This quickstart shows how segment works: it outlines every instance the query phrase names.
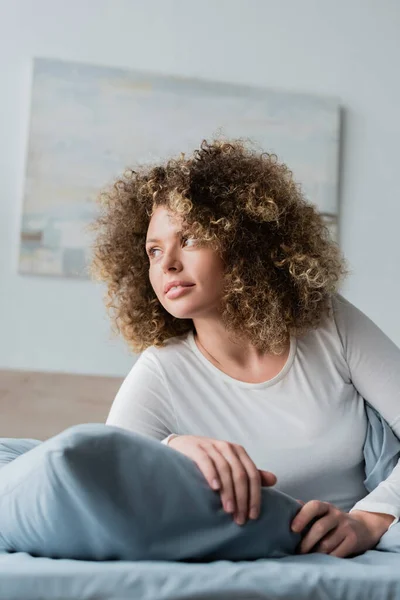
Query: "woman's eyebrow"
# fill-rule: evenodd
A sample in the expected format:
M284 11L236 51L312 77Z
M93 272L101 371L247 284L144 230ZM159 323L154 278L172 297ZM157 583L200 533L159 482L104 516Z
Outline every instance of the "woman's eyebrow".
M146 240L146 244L154 242L155 243L159 243L161 240L153 238L150 238ZM182 231L177 231L176 233L175 231L175 236L182 236L180 235L184 232Z

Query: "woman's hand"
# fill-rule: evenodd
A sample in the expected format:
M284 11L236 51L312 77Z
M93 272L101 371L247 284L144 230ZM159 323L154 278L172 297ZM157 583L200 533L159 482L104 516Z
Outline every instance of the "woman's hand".
M313 500L304 504L293 520L291 526L293 531L300 533L313 519L317 519L308 532L303 538L299 546L298 553L305 554L312 550L342 558L352 555L358 555L374 547L388 528L394 517L390 515L378 513L368 513L364 511L355 511L351 513L344 513L330 503Z
M169 446L191 458L198 466L212 489L220 491L221 500L225 511L234 514L235 522L239 525L245 524L248 518L257 519L260 511L261 497L261 486L273 486L277 480L275 475L267 471L259 470L241 445L202 436L182 435L169 440Z

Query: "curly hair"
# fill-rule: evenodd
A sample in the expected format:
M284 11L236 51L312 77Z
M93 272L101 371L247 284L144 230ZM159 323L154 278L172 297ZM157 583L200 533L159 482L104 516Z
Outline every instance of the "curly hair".
M130 169L99 195L100 214L91 227L97 234L93 244L92 275L107 284L105 302L116 332L121 333L134 352L140 352L152 345L162 347L169 338L182 335L195 328L192 319L179 319L168 313L159 301L149 281L149 261L145 249L146 235L152 212L161 205L182 219L185 231L204 244L209 244L222 256L224 267L224 284L221 302L221 319L227 330L251 343L261 351L281 354L290 334L299 336L318 326L325 313L329 311L329 300L347 272L345 261L316 208L305 199L289 168L278 160L276 155L253 150L248 142L241 140L228 141L217 139L211 142L203 141L190 157L183 155L154 166L142 166L135 171Z

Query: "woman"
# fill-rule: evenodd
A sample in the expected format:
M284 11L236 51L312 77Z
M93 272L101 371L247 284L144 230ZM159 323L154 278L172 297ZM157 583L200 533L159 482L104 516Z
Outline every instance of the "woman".
M272 155L257 153L240 141L227 141L204 142L193 155L127 173L102 195L102 211L94 226L98 233L94 248L93 273L108 284L107 304L116 326L133 350L141 353L114 400L107 422L160 440L194 460L212 488L219 491L224 508L240 525L259 516L261 485L273 485L305 503L291 525L299 533L314 519L314 523L302 540L299 552L317 551L340 557L358 554L373 547L400 515L400 465L369 495L364 486L363 445L367 428L364 399L377 409L400 437L400 351L373 322L336 292L346 270L344 260L314 207L306 202L289 169Z

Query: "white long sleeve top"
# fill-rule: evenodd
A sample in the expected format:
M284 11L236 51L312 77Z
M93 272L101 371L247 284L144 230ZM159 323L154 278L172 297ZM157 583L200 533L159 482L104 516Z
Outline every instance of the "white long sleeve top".
M260 383L248 383L234 379L213 365L198 349L192 333L170 339L164 348L150 347L142 353L125 379L112 405L107 422L165 442L173 434L190 434L230 441L243 446L258 468L272 471L278 479L275 487L305 502L314 499L331 502L346 513L353 509L390 514L395 518L391 526L400 519L400 463L396 466L389 477L369 494L363 486L364 472L363 447L367 428L364 399L379 411L400 438L400 349L362 312L338 294L332 298L333 316L326 315L319 327L298 338L291 337L289 357L283 368L273 379Z

